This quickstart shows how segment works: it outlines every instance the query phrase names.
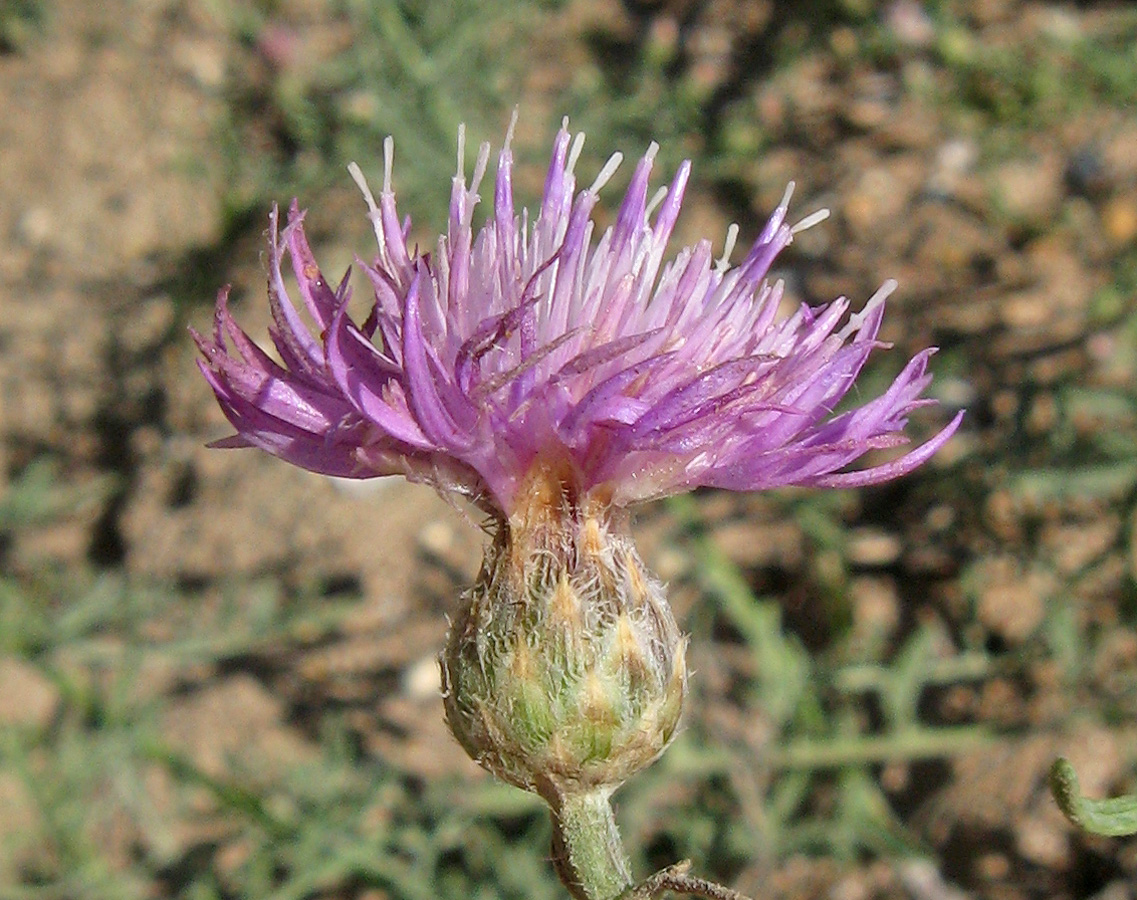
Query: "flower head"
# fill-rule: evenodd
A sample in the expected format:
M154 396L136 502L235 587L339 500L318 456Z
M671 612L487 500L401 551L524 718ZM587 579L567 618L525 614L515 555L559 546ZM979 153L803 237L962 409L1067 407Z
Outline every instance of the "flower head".
M599 192L621 161L613 156L590 187L577 193L574 171L583 141L563 128L556 137L541 204L533 218L514 209L510 135L499 155L491 215L478 232L472 223L491 149L483 144L468 184L461 130L447 229L433 254L412 249L392 191L392 141L386 140L383 187L376 201L355 165L351 170L366 199L379 248L372 264L359 263L375 299L362 322L352 319L347 276L333 289L315 263L295 201L282 231L275 209L271 216L269 291L275 359L255 344L233 319L221 291L212 338L196 334L203 372L237 433L221 446L255 446L316 472L361 478L397 473L469 496L492 515L495 530L476 583L463 597L441 659L447 724L464 748L489 771L546 799L553 813L555 868L573 896L595 900L627 895L633 887L607 799L615 788L662 753L678 729L686 691L685 642L671 614L663 586L644 566L628 534L627 505L704 486L749 490L788 485L851 486L883 482L927 461L958 427L959 415L929 441L888 464L848 471L869 450L903 444L907 413L923 405L930 349L916 355L881 396L835 415L877 341L888 284L851 317L846 299L782 314L782 285L766 279L776 255L821 214L787 225L789 191L738 267L728 265L733 235L717 263L706 240L663 262L691 168L684 162L668 186L648 199L655 144L637 165L613 226L596 238L592 216ZM304 308L288 297L283 269L287 256Z
M907 414L933 401L922 399L931 349L915 355L881 396L834 416L878 340L888 282L859 313L847 317L847 299L781 316L783 284L766 280L774 258L816 215L794 226L785 223L790 190L738 266L715 260L708 240L663 261L690 173L689 162L680 166L669 187L648 198L656 144L637 165L614 224L597 238L592 214L601 188L621 162L614 155L590 187L578 192L574 170L584 139L562 127L556 138L540 206L534 217L514 207L510 135L499 154L490 215L479 231L472 224L491 150L483 144L469 184L463 170L464 132L460 131L448 226L434 253L420 253L408 244L409 224L398 217L392 183L393 142L386 140L383 187L376 202L357 167L351 169L365 196L379 247L372 264L359 263L375 301L362 323L350 317L348 280L332 287L315 264L295 201L283 231L271 215L269 294L277 362L237 326L220 294L213 337L195 335L204 358L200 366L237 433L222 446L255 446L316 472L359 478L397 473L467 495L500 516L513 515L530 471L554 471L572 496L596 495L617 506L706 486L748 491L785 485L856 486L887 481L920 466L945 443L960 423L959 414L930 441L887 464L847 471L868 450L903 444ZM287 256L310 322L287 294L282 271Z

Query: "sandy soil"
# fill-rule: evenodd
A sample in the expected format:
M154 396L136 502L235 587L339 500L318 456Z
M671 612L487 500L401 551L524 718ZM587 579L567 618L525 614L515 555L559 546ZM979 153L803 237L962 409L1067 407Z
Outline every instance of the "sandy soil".
M1097 308L1112 260L1137 240L1137 128L1130 111L1088 108L1055 131L1027 133L1021 145L993 154L965 127L896 85L925 71L881 72L854 60L841 70L839 46L755 87L736 71L762 44L746 45L742 15L714 4L632 4L638 14L578 5L561 14L572 37L599 25L632 44L642 28L664 42L677 21L693 66L722 91L721 127L754 120L778 139L744 174L758 189L749 197L700 186L684 228L720 234L733 216L751 230L793 177L804 209L830 205L833 220L803 237L786 274L801 297L866 296L887 276L901 281L885 336L905 352L935 342L944 348L936 392L945 407L969 406L968 426L920 481L839 501L840 551L825 546L783 498L708 496L699 500L715 548L743 571L756 593L783 598L787 625L812 647L826 646L826 590L839 583L857 633L895 645L921 621L941 637L940 657L977 645L1026 663L937 690L926 702L937 722L984 722L1009 736L997 746L928 765L900 763L878 767L901 816L930 849L939 866L846 866L802 857L775 873L757 863L736 872L739 889L777 896L1045 897L1132 897L1133 849L1074 837L1045 794L1044 771L1056 752L1071 754L1092 793L1123 789L1135 754L1131 724L1074 715L1086 691L1126 704L1137 648L1119 603L1137 568L1132 488L1092 496L1015 475L1048 468L1116 421L1114 410L1065 404L1066 386L1131 391L1135 364L1115 315ZM0 164L0 484L12 483L46 460L75 501L61 518L2 531L0 566L15 578L36 581L46 572L82 570L175 589L180 601L153 619L139 690L162 701L161 735L207 773L272 772L316 755L323 709L346 710L365 750L427 780L451 774L484 778L443 730L434 661L454 598L476 569L482 537L473 514L401 481L345 487L254 454L207 450L228 428L196 370L185 324L207 327L213 286L233 282L240 319L254 335L266 325L257 227L238 235L221 254L227 163L215 137L231 78L250 54L209 3L192 0L54 4L46 36L0 58ZM163 641L229 615L234 590L254 608L262 588L279 603L315 595L351 610L331 629L300 633L286 649L262 646L215 665L179 666L162 653ZM752 666L725 625L693 651L702 705L696 721L733 747L764 746L760 730L731 697ZM1100 28L1110 10L1005 1L977 3L970 28L1009 44L1065 28ZM0 654L0 723L50 728L65 701L39 661ZM698 608L698 578L674 515L659 507L640 517L644 547L655 568L674 583L679 614ZM1071 693L1038 642L1060 596L1095 641L1090 675ZM358 235L358 225L322 230L320 253L346 260L343 234ZM202 840L194 825L176 826L167 853L174 858ZM555 84L533 77L534 103L555 104ZM186 284L207 285L191 305L182 296ZM915 423L915 433L929 433L942 414Z

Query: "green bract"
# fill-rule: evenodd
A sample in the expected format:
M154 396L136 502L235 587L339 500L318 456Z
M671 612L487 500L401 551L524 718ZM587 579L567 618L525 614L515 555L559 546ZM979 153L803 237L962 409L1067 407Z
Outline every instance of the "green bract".
M613 789L656 758L675 735L686 687L685 644L664 597L663 586L648 573L612 507L589 498L578 504L546 470L536 475L533 500L522 513L501 522L475 586L465 596L442 658L448 723L459 741L480 764L510 783L538 793L555 806L567 794Z

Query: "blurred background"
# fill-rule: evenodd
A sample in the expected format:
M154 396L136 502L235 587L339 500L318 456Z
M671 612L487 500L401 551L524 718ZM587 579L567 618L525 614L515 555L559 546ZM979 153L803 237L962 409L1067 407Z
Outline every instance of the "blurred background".
M0 897L16 900L522 898L564 897L548 862L549 823L537 801L484 775L444 732L435 659L457 596L476 570L482 537L475 514L393 479L346 488L256 453L206 450L227 428L196 368L186 326L208 327L215 290L232 282L237 316L255 337L266 333L263 234L272 202L300 198L320 260L331 277L373 251L364 205L343 168L352 159L380 183L383 136L396 136L395 189L424 246L443 225L459 122L467 123L470 159L481 141L501 142L512 109L519 108L517 193L529 205L539 196L547 151L562 115L590 136L579 170L585 183L614 149L633 159L658 140L660 181L684 157L696 163L678 240L721 239L731 221L752 241L789 180L798 182L791 218L828 206L834 216L801 236L778 264L793 296L816 304L846 293L858 308L886 277L899 279L883 335L897 346L871 363L860 396L875 395L915 350L934 343L937 407L919 414L909 430L920 439L966 405L964 428L933 462L902 482L861 492L706 493L643 508L636 533L692 638L693 692L684 731L664 759L617 794L618 814L639 875L688 856L701 873L763 899L1137 898L1137 843L1076 835L1048 799L1044 773L1056 754L1071 757L1092 797L1137 788L1137 14L1131 4L1024 0L624 0L476 0L452 4L419 0L1 0L0 18ZM603 194L601 219L615 212L621 177Z

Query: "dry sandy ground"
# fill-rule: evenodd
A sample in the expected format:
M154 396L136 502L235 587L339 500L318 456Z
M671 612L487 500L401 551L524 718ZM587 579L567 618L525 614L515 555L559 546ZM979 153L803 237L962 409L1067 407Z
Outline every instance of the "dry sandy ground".
M252 453L213 452L204 445L228 429L196 371L185 324L208 327L212 286L234 282L239 316L251 333L263 334L266 321L258 240L244 237L222 257L208 252L222 237L226 166L215 132L237 47L227 26L204 0L56 4L48 38L0 59L0 485L47 458L64 484L87 498L60 521L10 532L0 547L0 564L18 577L87 566L182 591L186 608L154 626L154 661L139 690L176 696L164 717L163 735L207 771L222 774L234 753L269 769L312 756L320 702L350 708L368 749L415 773L481 775L443 731L433 657L443 639L446 609L476 566L481 538L476 519L421 488L390 480L363 488L338 485ZM1125 387L1135 373L1120 336L1094 319L1093 297L1108 278L1108 262L1137 238L1137 124L1111 109L1088 112L1000 161L979 161L976 142L913 101L897 108L888 79L857 68L840 79L819 63L752 91L750 116L793 138L757 161L755 208L768 208L791 176L803 187L802 208L830 205L834 220L801 240L794 287L810 297L867 296L885 276L902 281L887 337L910 349L937 340L969 364L941 378L941 400L970 406L969 426L939 465L957 473L961 489L940 502L922 492L874 495L847 503L855 619L894 630L922 615L957 635L978 627L999 648L1026 648L1046 614L1044 598L1069 588L1065 577L1078 574L1078 614L1110 628L1137 550L1123 548L1129 512L1084 499L1036 501L1005 488L1006 469L1047 462L1045 437L1061 424L1089 434L1104 421L1091 409L1071 425L1054 396L1060 384ZM916 826L976 893L997 896L1077 896L1075 868L1091 856L1122 878L1134 860L1076 843L1048 802L1039 779L1057 744L1047 736L1018 741L1007 754L959 760ZM262 653L253 669L172 666L161 657L162 636L223 615L232 591L268 581L289 596L321 594L354 607L332 638L298 639L287 658ZM751 576L757 591L785 593L789 623L810 639L811 593L827 563L800 527L766 499L719 498L704 504L717 546ZM958 716L1019 726L1057 724L1073 701L1041 671L967 688L940 700ZM62 701L52 681L15 656L0 658L0 699L0 723L49 723ZM1095 13L1008 2L980 4L991 16L977 24L1022 40L1068 20L1090 28ZM1122 732L1100 730L1077 742L1088 790L1118 786L1133 748ZM654 511L642 523L649 555L676 586L679 612L694 602L666 515ZM709 687L728 689L745 663L709 647L694 658ZM693 198L694 220L718 233L742 204L706 192ZM897 889L892 869L845 883L852 899ZM705 712L733 740L745 726L722 697ZM194 259L206 291L190 309L177 294ZM1132 665L1137 648L1120 633L1101 669ZM1092 150L1101 166L1091 185L1071 180L1071 163ZM695 18L710 62L724 19ZM330 233L324 251L341 260L345 250ZM964 572L978 573L978 588L960 582ZM1013 462L990 465L1010 445Z

